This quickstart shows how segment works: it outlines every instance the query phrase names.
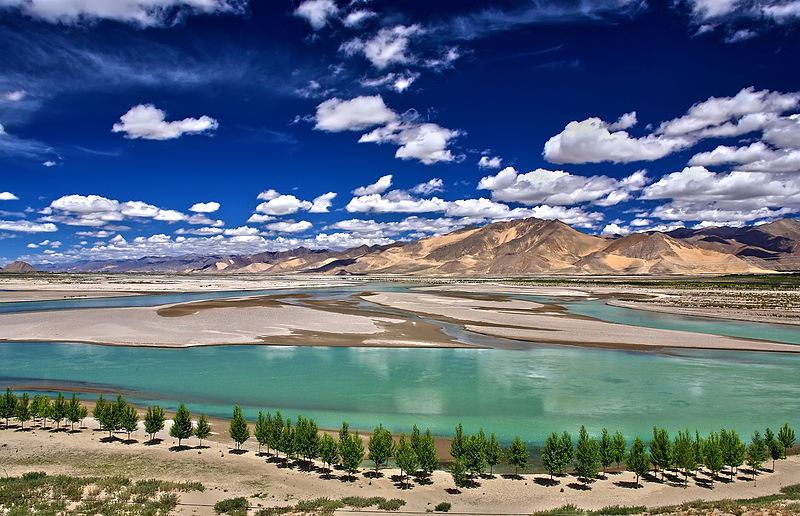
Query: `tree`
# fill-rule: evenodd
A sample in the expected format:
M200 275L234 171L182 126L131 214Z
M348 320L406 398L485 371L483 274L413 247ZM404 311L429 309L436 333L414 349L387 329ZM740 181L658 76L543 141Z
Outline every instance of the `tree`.
M145 432L150 435L150 441L154 440L157 433L163 430L165 423L165 414L163 409L159 406L155 406L153 407L148 407L144 419Z
M55 421L57 428L61 428L61 421L65 419L67 414L67 403L65 398L63 394L59 392L53 402L53 410L51 418Z
M0 417L5 418L5 426L8 427L10 418L15 417L16 412L17 398L9 386L7 388L5 394L0 400Z
M430 431L426 429L425 433L421 440L420 448L417 452L417 456L420 464L420 468L428 474L432 473L439 466L439 461L436 450L434 439Z
M720 438L724 464L730 468L730 472L731 480L735 476L737 468L743 464L746 448L735 430L727 431L723 429L720 432Z
M421 447L422 439L421 433L417 425L415 423L412 428L412 432L410 438L410 444L414 451L418 454Z
M465 484L466 480L466 466L461 458L458 458L452 462L450 468L450 472L454 482L457 487L461 487Z
M234 407L233 415L230 424L229 432L231 439L236 443L236 450L240 450L242 444L250 438L250 431L247 425L247 422L243 415L241 408L238 405Z
M348 431L341 435L339 445L339 451L343 466L351 475L355 475L363 460L365 452L361 439L358 433L352 434Z
M287 418L283 424L281 438L279 444L279 449L285 453L286 459L293 458L296 452L295 428L292 423L291 418Z
M651 461L643 441L637 437L631 445L631 449L626 458L626 465L629 470L635 473L637 486L640 484L640 477L649 471Z
M649 447L651 460L657 471L662 470L662 480L664 477L664 470L672 466L673 462L670 438L666 430L653 427L653 438Z
M775 461L781 458L783 453L783 447L782 445L775 436L771 429L767 428L765 431L765 438L764 438L767 448L768 452L768 456L772 461L772 471L775 472Z
M704 443L699 431L695 430L695 438L692 443L695 465L694 470L698 469L704 462L704 454L703 449Z
M113 433L122 428L121 424L123 411L125 410L126 402L122 396L118 395L116 402L104 402L102 410L98 414L100 423L103 429L109 432L109 438L113 437ZM55 402L52 406L55 407Z
M588 433L584 426L581 426L575 452L575 457L576 461L575 468L578 477L585 480L596 478L600 465L600 458L599 445L597 440L589 438Z
M104 412L110 407L108 402L107 402L101 393L95 404L92 414L93 418L97 421L101 428L101 429L105 430L103 424L104 416Z
M754 482L758 473L763 463L767 458L768 450L766 444L759 431L755 431L752 436L751 443L747 449L746 454L746 460L747 464L751 469Z
M485 453L486 461L490 468L490 475L493 475L493 467L499 464L502 459L503 451L494 433L491 433L485 447Z
M260 455L262 446L267 444L269 440L269 425L268 418L264 415L262 411L259 411L258 417L255 423L254 430L254 436L258 444L258 451Z
M23 428L26 421L30 420L31 416L30 412L29 399L29 395L25 391L19 399L16 404L16 411L15 416L21 424L21 428Z
M620 431L616 431L612 439L612 453L613 459L617 466L618 467L625 461L627 454L628 445L626 440Z
M454 433L451 443L450 452L451 456L455 459L460 458L463 454L465 441L463 433L463 426L459 423L456 427Z
M778 433L778 439L784 447L784 453L783 457L786 458L789 449L790 449L794 446L795 438L795 433L793 429L789 427L788 423L784 423Z
M274 449L278 451L280 447L280 444L283 431L284 421L280 411L276 411L275 415L270 418L268 414L268 422L271 422L268 429L268 439L267 443L268 449L268 453L270 448Z
M680 468L684 470L685 482L685 487L688 487L688 479L689 471L695 469L697 464L694 449L693 441L688 430L684 432L679 431L675 438L673 450L674 463Z
M319 446L319 436L317 424L313 419L298 416L298 421L295 434L295 438L297 443L296 448L297 453L303 456L307 463L309 468L313 463L312 461L318 456Z
M603 428L601 432L601 437L599 441L599 457L604 477L606 476L606 471L614 462L614 453L613 442L607 429Z
M182 440L190 438L193 432L191 416L190 412L182 402L176 412L168 434L174 438L178 439L178 448L182 447Z
M42 424L42 428L47 427L47 420L51 417L52 413L52 404L48 395L43 395L40 399L39 407L38 411L40 416L43 420Z
M85 405L80 405L78 411L79 420L80 422L80 426L83 427L85 418L88 416L88 409Z
M132 433L136 431L138 427L138 414L135 408L131 405L126 405L120 417L120 423L122 428L126 431L127 435L127 439L130 441L131 432Z
M398 466L401 471L401 482L404 478L406 479L418 469L419 463L416 453L410 443L407 442L404 434L401 434L396 447L395 458ZM406 482L406 487L408 487L408 482Z
M30 409L31 417L33 418L34 424L37 423L37 420L40 416L39 411L40 401L43 395L39 394L35 394L30 403ZM1 406L4 400L0 397L0 404Z
M66 418L70 422L71 426L71 431L74 431L74 424L81 420L81 405L77 395L73 393L67 405Z
M465 465L471 475L479 475L483 473L487 465L485 454L485 436L481 437L481 434L473 434L464 440L462 459L463 457Z
M724 462L719 433L712 432L704 442L704 459L703 461L706 467L711 474L711 479L712 487L715 478L723 468Z
M195 437L197 437L199 441L199 444L202 448L202 441L208 438L211 434L211 426L208 421L205 415L201 414L198 419L194 432Z
M550 479L552 483L554 474L562 474L568 462L564 453L562 440L556 432L552 432L547 438L541 452L542 460L544 468L550 475Z
M320 441L319 454L326 466L329 469L333 463L338 461L339 456L336 442L331 435L326 433L322 435Z
M515 437L507 451L507 462L515 467L515 475L518 475L519 469L523 469L527 466L528 458L528 453L526 444L521 439L519 436L515 436Z
M375 429L368 442L369 458L375 465L376 474L392 455L393 451L393 442L391 434L388 430L384 429L380 423ZM417 446L421 446L418 441ZM412 436L412 443L414 441ZM416 439L419 441L419 437Z

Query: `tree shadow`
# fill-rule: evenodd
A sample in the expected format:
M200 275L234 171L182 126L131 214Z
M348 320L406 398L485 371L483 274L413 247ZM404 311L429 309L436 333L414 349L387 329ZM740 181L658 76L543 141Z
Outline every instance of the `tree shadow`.
M21 427L14 430L16 432L29 432L33 431L33 428L31 427Z
M338 476L339 481L345 483L354 483L357 479L356 475L350 474L348 471L348 473Z
M135 444L139 442L137 439L126 439L121 441L123 443L121 444L130 445Z
M111 443L116 442L121 440L117 437L112 435L113 436L105 436L99 439L100 442L105 443Z
M194 446L193 449L200 450L206 449L210 449L210 446L206 445L196 445L198 446Z
M241 449L229 449L229 454L238 455L243 455L249 452L247 451L249 450Z
M518 474L503 474L502 473L501 478L513 480L523 480L522 476Z
M363 477L371 479L377 479L382 478L385 476L384 475L381 471L370 470L363 473Z
M638 483L630 481L617 481L612 483L615 484L613 485L620 487L628 489L639 489L645 487L640 483Z
M320 473L319 478L328 480L332 478L332 469L323 467L324 468L318 468L318 470L321 474Z
M419 485L432 485L433 481L430 474L423 472L418 472L413 475L413 481Z
M164 439L157 438L155 438L142 443L146 446L154 446L162 443Z
M587 491L591 490L591 486L588 485L588 484L576 482L573 482L566 485L569 488L575 490L583 491Z
M461 494L462 492L462 491L456 488L446 488L445 491L449 494L454 495Z
M169 451L176 452L186 451L191 449L191 447L187 445L181 444L182 445L177 445L169 447Z
M540 486L549 487L553 487L560 484L560 481L546 477L534 477L533 482Z
M695 481L695 485L702 488L711 490L712 488L713 490L713 484L711 480L712 479L705 479L707 478L700 479L696 478Z

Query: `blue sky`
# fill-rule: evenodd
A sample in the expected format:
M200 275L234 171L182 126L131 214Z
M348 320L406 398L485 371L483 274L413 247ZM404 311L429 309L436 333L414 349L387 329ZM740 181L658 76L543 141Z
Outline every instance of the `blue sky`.
M762 223L800 213L800 0L690 0L658 3L637 0L392 2L377 0L79 0L0 0L0 257L37 263L163 255L252 253L298 247L341 248L440 234L465 225L526 217L557 218L590 234L608 234L668 228Z

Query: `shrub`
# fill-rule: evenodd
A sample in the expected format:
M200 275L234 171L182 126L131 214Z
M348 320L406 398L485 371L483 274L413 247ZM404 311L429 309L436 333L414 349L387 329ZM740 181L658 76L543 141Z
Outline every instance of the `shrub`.
M434 510L438 512L448 512L451 508L451 504L448 502L441 502L434 507Z
M364 508L377 505L381 503L386 501L385 498L379 497L369 497L369 498L354 496L349 496L341 499L341 501L344 505L355 508Z
M602 508L602 509L588 512L589 515L598 516L622 516L640 514L647 512L647 508L643 506L630 506L630 507L614 505Z
M391 511L395 511L399 509L407 503L404 500L395 498L396 499L385 500L381 501L378 505L378 509L382 510Z
M214 511L218 514L226 513L229 514L239 511L246 511L248 507L248 503L246 499L242 497L238 497L236 498L231 498L222 500L215 503L214 507Z

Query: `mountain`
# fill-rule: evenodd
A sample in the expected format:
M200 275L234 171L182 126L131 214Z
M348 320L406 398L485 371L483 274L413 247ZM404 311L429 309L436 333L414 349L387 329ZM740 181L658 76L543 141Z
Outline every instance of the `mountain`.
M351 275L376 274L418 275L518 275L544 273L580 274L680 274L703 273L759 273L800 268L800 221L785 219L764 225L738 228L714 227L675 230L667 233L649 232L604 237L585 234L559 221L529 218L462 228L447 234L381 246L364 246L343 250L314 250L302 247L287 251L240 255L146 257L134 260L92 261L43 266L47 270L79 272L236 273L309 273Z
M0 267L0 273L6 273L27 274L36 272L36 269L31 265L25 262L19 261L15 261L8 264L4 267Z

